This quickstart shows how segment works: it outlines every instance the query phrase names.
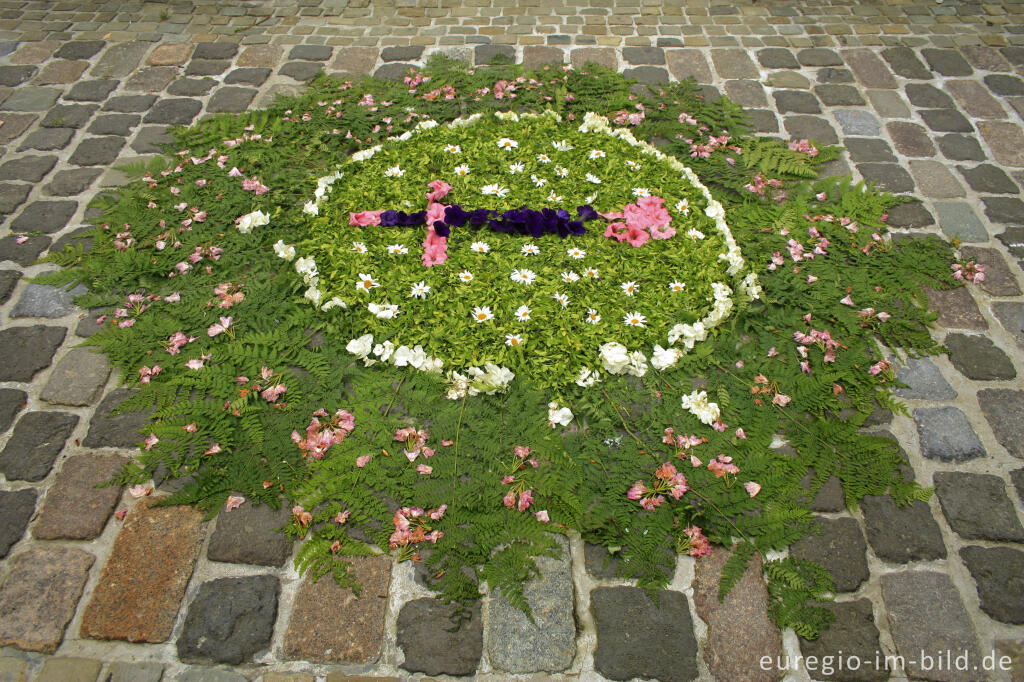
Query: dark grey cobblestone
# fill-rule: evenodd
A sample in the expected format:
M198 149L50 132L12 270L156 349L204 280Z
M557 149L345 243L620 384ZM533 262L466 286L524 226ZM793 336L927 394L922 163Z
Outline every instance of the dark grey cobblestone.
M1020 193L1020 187L1000 168L991 164L981 164L972 168L958 165L957 169L967 182L970 187L976 191L981 192L997 194L1001 193L1014 194Z
M472 607L468 620L464 620L459 628L454 618L455 606L445 604L435 599L416 599L405 604L398 615L397 630L397 643L404 653L405 658L402 668L410 672L420 672L434 676L444 674L456 676L472 674L477 668L482 652L482 620L479 603Z
M877 556L884 561L903 564L911 561L940 559L946 557L946 550L939 527L932 515L928 503L920 501L914 501L908 505L900 506L889 496L865 496L861 502L868 542Z
M830 519L818 518L821 529L821 534L811 534L793 544L790 548L791 555L820 563L826 568L833 579L838 592L853 592L869 577L866 555L866 544L856 520L849 518Z
M157 100L155 95L145 94L147 95L123 95L110 98L104 105L102 110L107 111L125 113L135 113L148 111Z
M253 577L217 579L203 584L189 606L182 631L177 643L178 656L185 662L212 662L236 665L251 661L253 656L270 645L277 612L277 602L280 586L278 579L268 574Z
M191 99L163 99L153 105L143 119L143 123L152 123L178 125L189 124L202 108L201 102Z
M202 77L219 75L226 71L231 66L231 62L226 60L193 59L189 63L185 71L186 76L193 76Z
M15 491L0 491L0 558L7 557L11 547L24 535L29 521L34 513L37 494L34 489L29 488Z
M272 72L271 68L257 67L247 67L236 69L230 72L225 77L224 84L244 84L256 86L262 85L269 77Z
M291 517L290 511L284 506L275 511L265 504L255 506L246 501L237 509L218 515L216 528L211 538L208 549L208 558L213 561L271 566L282 566L291 554L292 543L291 538L277 530L288 524Z
M246 111L257 93L257 89L227 86L219 88L212 96L207 104L207 111L217 113L225 112L238 113Z
M96 105L70 104L68 105L59 105L51 109L39 124L44 128L82 128L99 107Z
M1008 547L987 547L970 546L960 549L960 555L976 583L982 611L998 621L1015 624L1024 624L1024 589L1021 589L1021 581L1024 574L1024 551Z
M100 102L106 99L119 85L119 81L115 80L94 80L92 81L82 81L74 85L69 92L63 96L63 100Z
M116 158L126 141L120 137L112 135L103 135L105 136L88 138L81 141L69 159L70 163L81 166L110 165Z
M977 398L982 411L994 433L997 440L1011 455L1019 459L1024 459L1024 392L1008 389L985 389L978 392Z
M12 235L0 239L0 262L8 260L23 266L27 266L33 263L38 257L51 243L51 239L43 235L32 235L20 243L17 241L21 238Z
M834 602L820 604L835 616L834 622L815 640L799 639L801 652L806 657L814 656L821 661L828 655L833 660L843 657L854 657L862 662L873 662L877 653L881 649L878 630L873 615L872 601L863 598L850 602ZM834 669L829 675L816 671L815 678L848 682L881 682L889 679L889 674L883 669L879 669L872 665L865 665L855 671L848 670L840 671Z
M80 169L65 170L56 172L49 183L44 188L44 193L54 196L64 197L77 195L89 188L92 184L102 173L102 169L95 169L84 168Z
M954 407L938 407L936 408L919 408L913 411L913 415L920 439L922 455L928 458L948 462L961 462L985 456L985 451L962 411Z
M957 393L943 376L936 365L929 358L908 358L905 365L897 371L897 379L906 384L907 388L897 388L895 392L900 398L921 399L943 401L955 400Z
M208 94L217 83L213 79L190 78L181 78L170 84L167 88L167 93L171 95L188 97L203 96Z
M0 470L8 480L39 481L48 475L57 457L63 449L66 441L78 421L78 415L59 412L28 412L21 417L15 426L11 436L0 455Z
M1006 380L1015 378L1017 374L1009 357L987 337L975 335L948 334L944 342L949 352L950 361L956 369L970 379L981 381Z
M956 161L982 161L986 159L986 155L975 137L955 134L937 136L936 140L940 150L946 158Z
M299 81L309 81L323 68L322 64L314 62L296 61L285 64L278 70L279 74L290 77ZM408 74L409 64L393 63L380 67L374 75L379 78L392 79L399 79Z
M1005 484L1002 478L993 475L952 472L937 472L933 478L937 496L944 514L952 529L963 538L974 540L1006 541L1019 542L1024 541L1024 529L1005 490Z
M18 151L36 150L39 151L54 151L62 149L68 145L75 133L75 130L71 128L48 128L35 131L27 136L18 148Z
M0 180L18 180L28 182L39 182L56 165L57 157L48 155L30 155L8 161L0 165Z
M88 432L82 443L85 447L106 447L129 448L136 446L144 438L138 433L147 422L147 414L139 412L127 412L111 416L111 412L127 399L131 393L128 389L118 388L107 395L97 408L90 422Z

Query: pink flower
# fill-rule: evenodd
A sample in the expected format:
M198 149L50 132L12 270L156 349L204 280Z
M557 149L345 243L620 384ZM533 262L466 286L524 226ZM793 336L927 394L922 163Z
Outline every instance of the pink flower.
M655 509L663 503L665 498L660 495L655 496L642 499L639 504L644 509L649 511Z
M144 441L146 445L144 449L147 451L151 450L152 447L160 441L153 432Z
M744 441L747 437L742 427L736 429L735 433L736 437Z
M24 235L19 235L16 239L16 244L20 245L23 244L28 241L28 237Z
M444 504L435 510L431 511L428 515L432 520L437 521L443 517L447 510L447 506L448 505Z
M230 327L234 317L219 317L219 323L214 323L209 327L207 332L209 337L215 337L220 334L227 331Z
M246 498L243 496L231 496L229 495L226 501L225 507L225 511L229 512L240 507L241 504L244 503Z
M684 529L684 533L688 536L690 547L688 553L692 556L697 557L709 554L712 552L710 543L704 535L700 527L693 526Z
M371 455L365 455L357 457L356 462L357 467L362 468L368 464L371 459Z
M505 495L503 499L503 503L505 507L510 509L515 506L516 498L515 493L511 491Z
M849 294L847 296L840 300L841 303L848 306L854 306L854 302Z
M433 191L426 195L427 202L437 202L449 193L452 188L452 186L441 180L435 180L427 184Z
M452 445L454 441L442 439L441 442L442 446L443 446L447 447Z
M775 394L775 395L772 401L773 404L784 407L791 401L791 397L787 395L783 394Z
M444 222L445 218L445 206L439 203L431 202L428 206L425 219L425 224L432 229L437 221Z
M534 500L531 490L525 490L519 494L518 512L523 512L527 510Z
M127 515L128 511L129 510L123 509L122 509L115 512L115 516L118 520L123 521Z
M525 458L529 456L531 451L530 446L518 446L517 444L514 448L515 455L520 458Z
M639 500L647 490L641 481L636 481L632 487L629 490L627 494L627 498L631 500Z
M185 366L189 368L189 369L198 370L202 369L205 366L203 360L199 359L191 359L185 363Z
M534 513L534 514L538 521L543 523L547 523L551 520L548 513L547 510L542 510Z
M193 433L197 432L198 428L196 422L191 422L181 428L187 432Z
M220 453L222 449L218 442L213 444L202 454L206 455L210 455Z
M228 177L243 177L243 175L240 170L236 167L233 167L228 173Z
M428 475L432 473L432 467L425 464L421 464L417 466L417 472L422 475Z
M881 373L881 372L889 370L891 366L889 362L885 360L882 360L872 366L868 371L869 375L875 376Z
M774 357L778 355L778 353L775 346L774 348L774 346L769 349L767 356L770 357Z
M140 485L136 485L129 489L129 494L134 498L139 498L144 497L150 495L154 490L150 487L139 484Z
M261 397L268 402L276 402L282 394L284 394L287 390L286 386L282 384L278 384L266 389L261 392Z
M175 292L162 298L166 302L173 303L180 302L181 299L180 292Z
M761 485L757 483L752 481L748 481L743 484L746 490L751 498L755 497L760 491L762 487Z
M505 475L502 479L501 483L504 485L510 484L514 482L516 478L512 475Z
M362 211L360 212L350 212L349 226L376 226L380 225L380 215L383 211Z
M340 524L345 524L351 514L351 510L347 510L343 512L340 512L334 517L333 522Z
M426 267L431 267L434 265L443 264L448 259L447 248L447 238L437 235L433 227L429 227L427 231L427 236L422 245L424 249L422 257L422 264Z
M703 466L703 462L699 458L694 455L690 455L690 462L693 467L698 468Z
M292 510L293 517L300 526L305 527L311 523L312 519L312 514L306 510L301 506L295 505Z

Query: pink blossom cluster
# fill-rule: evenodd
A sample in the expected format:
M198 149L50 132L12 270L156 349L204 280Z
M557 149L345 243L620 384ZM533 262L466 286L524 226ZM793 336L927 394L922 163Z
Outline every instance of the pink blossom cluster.
M421 84L430 81L432 77L424 76L414 69L410 67L409 74L403 78L403 83L410 88L409 93L415 93L417 87Z
M673 237L677 230L669 225L671 218L664 206L665 200L656 196L640 197L636 203L627 204L621 212L600 213L605 219L625 222L612 222L607 227L603 236L616 239L620 242L627 241L634 247L640 247L652 238L657 239L667 239Z
M245 295L241 291L243 285L229 282L225 282L217 285L214 289L215 296L220 300L219 308L229 308L245 299Z
M668 462L659 466L655 473L655 483L653 488L648 489L642 481L636 481L627 493L627 499L638 501L641 507L646 510L653 510L665 502L665 495L669 495L674 499L679 500L690 489L684 475L677 470L675 466Z
M508 492L503 498L503 503L505 507L510 509L515 508L520 512L526 511L534 501L532 490L526 489L518 491L514 489ZM518 503L515 499L518 493Z
M710 554L712 550L710 543L707 538L703 535L701 527L692 526L684 529L684 533L687 535L689 545L688 552L690 556L698 557Z
M716 478L721 478L729 474L735 475L739 473L739 469L736 465L732 463L732 457L720 453L718 457L710 460L707 468L714 474Z
M835 353L837 349L841 347L840 343L832 338L829 331L811 329L809 334L799 331L794 331L794 340L798 345L798 350L803 358L807 358L805 346L812 345L817 345L824 350L824 362L831 363L835 361Z
M429 521L441 521L447 509L447 505L442 505L438 508L427 511L418 507L404 507L396 511L393 517L394 531L389 538L389 545L391 549L413 545L428 541L434 544L445 535L442 531L430 528Z
M242 189L246 191L253 191L258 196L263 194L269 191L269 187L263 185L254 175L254 177L242 180Z
M139 369L140 379L140 383L150 383L152 379L162 372L162 368L155 363L152 367L144 366Z
M450 84L432 90L422 95L422 98L427 101L434 101L442 98L445 100L454 100L457 94L455 88ZM409 92L415 92L414 89Z
M891 363L884 359L874 364L869 368L868 373L870 375L875 376L885 371L888 371L891 367Z
M272 136L263 137L260 133L250 134L248 133L254 130L254 126L247 126L244 130L249 132L245 132L239 137L228 140L224 140L223 144L227 147L234 147L249 141L259 141L272 142L273 138ZM228 159L228 156L219 156L216 164L223 169Z
M509 469L510 473L504 476L501 481L502 486L507 485L512 486L504 496L502 501L505 507L509 509L515 508L520 512L526 512L534 501L532 490L527 488L527 482L523 477L517 480L516 475L519 471L526 470L528 465L535 469L539 468L539 463L536 458L531 457L531 447L517 445L513 447L514 457ZM550 519L547 510L533 513L539 522L547 523Z
M662 442L675 448L676 456L682 459L691 458L691 463L695 461L698 462L693 466L700 466L700 460L693 455L687 455L687 451L692 448L707 442L707 438L694 435L677 435L672 427L667 427L662 438Z
M202 261L204 257L208 257L215 261L219 259L223 253L223 248L210 245L206 247L196 246L193 252L187 256L185 260L175 264L174 268L167 276L171 278L176 276L183 275L192 270L194 265L196 265ZM212 274L212 266L205 266L206 274ZM181 245L177 241L174 246Z
M354 430L354 416L347 410L339 409L330 417L329 421L321 422L319 417L328 418L328 413L321 407L313 413L311 420L305 431L305 438L301 436L297 430L292 430L291 439L305 456L318 460L322 459L331 446L342 442Z
M754 177L752 182L744 185L744 188L753 193L763 197L767 196L768 188L779 188L783 186L783 182L778 179L766 179L761 173L757 173Z
M971 261L965 264L955 263L951 265L953 272L953 277L959 281L964 281L972 283L982 283L985 279L985 265Z
M405 444L404 454L409 461L414 462L421 454L425 459L432 457L435 453L435 449L425 446L429 438L429 433L425 430L412 427L404 427L395 431L394 440Z
M862 326L867 326L869 320L876 318L882 322L888 321L892 316L888 313L883 311L878 312L872 307L867 307L860 310L859 314L863 319Z
M734 145L730 145L731 138L727 135L717 136L709 135L707 143L703 144L698 143L692 140L686 140L690 145L691 158L709 158L716 151L726 149L741 153L742 149Z
M793 140L788 144L789 149L795 151L803 153L812 158L819 154L819 150L811 144L808 139Z
M629 112L625 110L620 110L613 115L612 119L615 124L621 126L629 125L632 126L637 126L644 122L646 118L645 108L642 103L637 103L635 107L637 111L633 112Z
M182 348L189 343L196 341L198 337L185 335L180 331L178 331L169 337L168 341L164 345L168 354L173 355L179 354Z
M852 233L856 233L859 229L859 225L849 217L844 216L837 218L832 214L817 214L813 216L805 213L804 219L815 223L820 222L833 223L837 223Z

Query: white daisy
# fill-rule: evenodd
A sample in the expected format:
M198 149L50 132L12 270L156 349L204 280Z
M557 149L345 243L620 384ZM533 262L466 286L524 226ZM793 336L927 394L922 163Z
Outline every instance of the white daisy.
M594 149L589 152L588 159L593 160L606 157L606 153L602 150Z
M359 253L366 253L368 249L364 243L360 242L353 242L352 251Z
M525 255L539 255L540 249L535 245L531 243L522 246L521 253Z
M626 160L625 165L631 170L640 170L642 166L638 162L631 160Z
M602 184L602 180L595 175L591 173L587 173L585 177L587 181L596 184Z
M557 292L551 297L555 300L560 304L561 304L562 308L566 308L569 303L569 299L567 295Z
M646 188L638 187L632 189L632 194L637 197L650 197L650 191Z
M625 324L629 326L641 327L645 327L646 318L638 312L632 312L625 315L623 319Z
M478 324L493 319L493 315L490 307L484 306L482 307L474 307L472 314L472 317Z
M633 296L637 292L639 288L635 281L629 281L627 282L622 282L620 286L623 292L628 296Z
M460 145L455 145L449 144L444 147L444 151L449 153L456 154L461 153L461 149Z
M459 279L463 282L471 282L474 278L473 274L467 270L462 270L458 275Z
M470 246L471 250L478 253L488 253L490 250L489 244L485 242L479 241L475 241Z
M567 255L574 259L581 259L586 256L587 252L577 247L574 247L567 249Z
M408 254L408 248L401 244L392 244L387 246L387 253L395 255L403 255Z
M536 275L532 270L524 269L514 269L510 276L510 279L515 282L529 285L536 281Z
M497 145L500 149L510 150L518 147L518 142L509 138L502 138L498 140Z
M686 235L692 238L700 240L705 238L705 235L700 231L695 228L691 228L687 231Z
M468 164L462 164L454 168L454 173L459 176L465 176L469 174L470 170Z
M509 165L509 172L512 174L522 173L525 169L525 165L521 162L517 162Z
M595 279L599 279L599 273L598 269L592 267L588 267L584 272L584 277Z
M555 170L555 174L562 178L568 177L570 171L566 168L560 166L556 166Z
M600 322L601 318L596 309L590 308L587 312L585 321L590 324L597 324Z
M562 280L567 283L574 283L578 281L580 277L576 272L572 271L568 271L566 272L562 272L561 275Z
M379 283L370 274L360 273L359 275L359 279L356 284L356 289L362 291L368 291L379 286Z
M682 213L685 215L689 213L689 207L688 200L684 198L676 203L675 208L677 211Z
M558 151L569 151L575 148L565 139L556 142L552 142L552 146Z
M496 184L490 184L481 188L481 193L484 195L493 195L504 198L509 193L509 189Z
M682 282L674 281L668 284L669 289L676 292L684 290L686 285Z
M536 158L538 162L543 163L550 163L551 161L550 157L548 155L544 154L538 154Z
M542 187L547 183L547 179L538 177L534 174L531 174L531 179L534 183L536 187Z
M521 336L517 334L507 334L505 337L505 344L510 347L518 346L522 344L523 340Z
M547 201L554 202L558 203L563 201L563 197L558 195L553 191L547 196Z
M528 306L522 305L515 311L515 316L519 321L524 322L530 320L530 315L532 311Z
M429 293L431 289L430 285L426 285L424 281L419 282L419 283L412 285L409 296L418 298L425 299Z
M391 319L397 316L400 312L397 305L390 305L386 303L379 305L375 303L370 303L367 307L369 312L370 312L380 319Z
M400 166L396 165L385 170L384 175L388 177L399 177L403 176L405 172Z

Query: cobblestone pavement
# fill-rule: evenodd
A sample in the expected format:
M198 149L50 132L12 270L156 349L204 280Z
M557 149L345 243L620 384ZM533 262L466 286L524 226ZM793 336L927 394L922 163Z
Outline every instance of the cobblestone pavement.
M0 474L0 679L63 681L363 680L474 674L480 679L546 679L777 680L783 674L760 657L842 655L844 659L792 665L788 679L884 680L884 656L890 657L891 679L1024 680L1024 364L1024 299L1020 286L1024 253L1024 7L1023 3L671 0L314 0L159 2L0 0ZM93 193L122 181L111 165L155 153L168 125L189 123L209 112L237 112L297 89L317 71L395 74L438 50L479 63L500 53L528 62L596 60L644 81L691 77L748 108L758 131L845 145L850 153L832 167L922 199L893 210L890 223L904 232L959 236L968 256L988 266L985 285L935 295L947 356L913 361L900 372L910 416L878 417L872 427L897 437L908 457L907 475L938 491L931 501L897 509L889 498L871 498L849 513L835 479L814 501L825 531L794 546L793 553L823 561L837 581L836 624L815 643L776 630L765 616L765 587L753 570L722 605L713 596L724 553L698 563L686 558L656 605L616 578L600 550L571 537L563 561L547 560L543 578L530 588L539 631L498 598L487 598L460 631L447 631L450 612L417 583L412 566L369 557L356 566L366 590L358 600L326 579L314 586L290 568L295 546L274 531L284 517L267 509L244 507L207 524L188 508L152 508L113 488L93 488L132 454L141 416L108 414L124 396L104 359L76 346L96 328L64 291L19 280L42 271L33 259L62 245L82 228ZM967 652L972 665L1010 663L1004 672L952 671ZM132 508L123 524L111 513Z

